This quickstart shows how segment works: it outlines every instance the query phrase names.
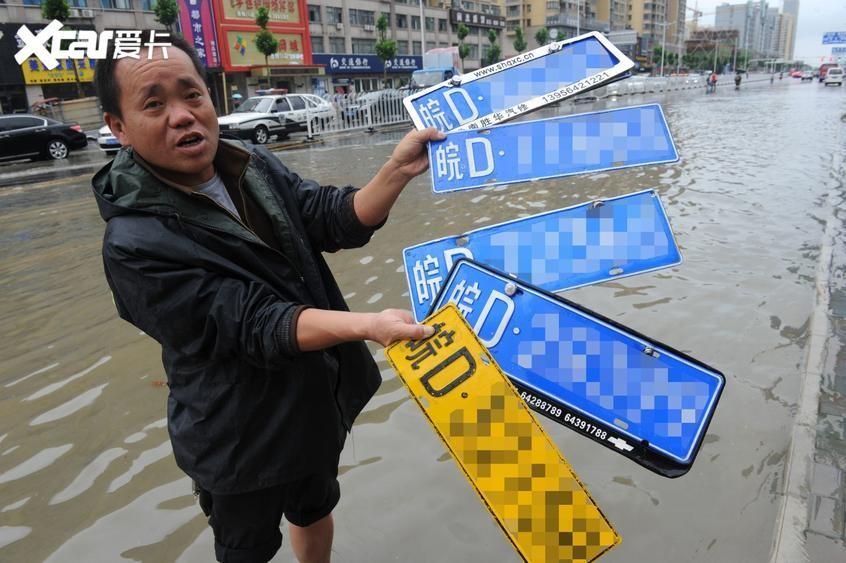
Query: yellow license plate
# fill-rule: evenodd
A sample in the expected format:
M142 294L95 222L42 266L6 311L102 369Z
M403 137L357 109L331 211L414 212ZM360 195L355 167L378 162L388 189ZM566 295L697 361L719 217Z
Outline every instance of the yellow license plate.
M593 561L619 542L620 538L554 444L534 418L509 381L488 353L454 305L449 305L427 319L424 323L435 327L435 335L422 340L399 342L386 349L386 356L496 521L524 559L533 562L564 561L584 562Z

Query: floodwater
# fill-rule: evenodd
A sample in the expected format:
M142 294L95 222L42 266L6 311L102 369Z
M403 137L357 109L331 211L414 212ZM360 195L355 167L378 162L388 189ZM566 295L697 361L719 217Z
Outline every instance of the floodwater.
M366 248L330 256L330 263L353 310L370 311L409 306L400 253L405 246L512 218L654 187L662 197L686 261L677 268L567 292L569 298L711 364L727 375L727 387L694 467L684 478L667 480L548 420L541 421L624 539L603 561L765 561L769 555L814 294L814 275L832 179L832 160L842 151L846 90L785 81L705 96L703 91L620 99L615 106L662 100L682 158L680 163L440 196L431 194L426 176L409 185L384 228ZM190 492L190 483L173 462L164 419L167 389L156 343L117 317L103 277L99 251L102 226L85 176L0 189L0 561L211 561L211 533ZM336 516L335 560L341 562L514 561L519 560L378 351L384 382L355 427L342 458L342 497ZM302 175L337 184L364 184L391 152L393 135L361 138L359 146L325 147L281 153L284 162ZM293 559L287 539L275 561Z

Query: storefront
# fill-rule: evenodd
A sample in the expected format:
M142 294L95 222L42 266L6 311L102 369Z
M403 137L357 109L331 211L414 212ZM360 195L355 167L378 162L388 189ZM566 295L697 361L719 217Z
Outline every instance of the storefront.
M310 39L308 28L306 0L214 0L217 42L220 47L221 65L224 71L225 88L230 102L235 94L245 97L255 94L257 90L273 88L290 92L311 92L311 79L320 75L322 68L312 64ZM256 49L255 38L259 30L255 23L256 11L261 6L266 6L269 12L269 21L267 27L279 44L277 52L265 61L264 55Z
M24 46L16 34L22 23L1 23L0 28L0 108L3 113L29 112L32 105L43 99L51 99L70 100L78 98L78 89L82 90L84 96L95 96L93 81L93 62L86 58L76 61L76 73L71 60L59 60L59 65L54 69L47 69L34 55L18 65L13 56ZM41 28L29 24L28 26L35 35ZM74 26L74 29L94 29L93 26Z
M376 90L384 88L395 88L408 83L412 72L423 68L421 56L402 55L383 62L377 55L345 54L313 54L313 60L316 65L324 65L326 76L326 80L316 81L313 86L314 92L353 93Z

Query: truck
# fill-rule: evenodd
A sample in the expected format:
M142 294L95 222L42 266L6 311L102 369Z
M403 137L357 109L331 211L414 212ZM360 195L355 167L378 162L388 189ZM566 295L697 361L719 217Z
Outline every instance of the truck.
M447 47L428 50L423 56L423 68L413 72L410 84L411 89L420 89L429 87L437 84L461 74L458 68L460 64L460 59L458 55L458 47Z

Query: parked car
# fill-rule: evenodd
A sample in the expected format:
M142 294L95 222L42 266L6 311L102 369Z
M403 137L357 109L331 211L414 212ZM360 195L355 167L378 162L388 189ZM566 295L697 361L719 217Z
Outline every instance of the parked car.
M792 70L789 75L793 78L802 78L803 74L803 72L798 70Z
M0 115L0 160L7 160L21 158L37 158L60 159L66 158L71 150L80 149L87 147L88 140L81 127L74 123L67 124L53 119L36 115L24 114Z
M404 96L402 92L392 89L385 89L361 94L345 107L343 116L346 121L355 121L366 122L368 113L372 122L378 123L394 121L404 118L405 112L402 101Z
M248 98L230 115L218 118L221 134L229 134L261 144L267 143L274 134L279 139L284 139L292 132L306 130L310 120L313 126L327 123L336 116L336 109L328 102L314 95L308 94L289 94L283 95L255 96Z
M98 135L97 139L98 147L108 155L113 156L117 154L121 147L120 143L116 137L112 133L110 129L106 124L98 130Z
M811 71L805 71L801 73L801 77L800 77L802 82L807 81L813 81L814 77L814 73Z
M824 81L824 85L827 86L830 84L841 86L843 82L844 69L837 67L827 69L826 75Z
M839 66L835 63L824 63L819 67L818 72L818 76L819 82L824 82L828 69L833 68Z

